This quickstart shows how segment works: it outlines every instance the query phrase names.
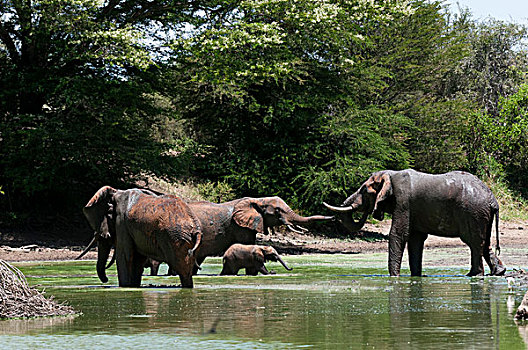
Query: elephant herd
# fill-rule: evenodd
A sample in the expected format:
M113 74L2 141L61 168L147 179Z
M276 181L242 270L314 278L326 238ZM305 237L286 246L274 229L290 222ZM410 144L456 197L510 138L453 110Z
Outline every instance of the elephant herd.
M400 171L387 170L374 173L340 206L325 205L335 216L318 215L305 217L296 214L280 197L242 198L220 204L203 201L186 201L177 196L157 193L143 189L118 190L106 185L99 189L82 210L95 233L92 241L79 257L98 244L97 273L102 282L108 282L105 270L116 260L119 286L126 287L139 287L146 261L167 262L170 271L179 276L182 287L193 288L192 278L207 256L224 255L222 274L235 274L243 267L249 275L269 272L263 264L267 261L278 261L290 270L273 248L255 245L257 233L274 234L274 228L283 225L293 231L306 231L303 225L336 220L353 233L362 228L369 216L382 220L385 212L393 216L389 237L389 272L391 276L399 276L403 252L407 245L411 276L422 275L422 257L425 239L430 234L446 237L459 237L471 249L471 268L467 276L484 275L483 257L489 266L491 275L503 275L506 269L491 249L491 235L494 219L496 226L496 250L499 251L498 215L499 206L491 190L474 175L459 171L433 175L408 169ZM115 251L112 263L106 264L112 247ZM353 212L363 213L358 223L353 218Z

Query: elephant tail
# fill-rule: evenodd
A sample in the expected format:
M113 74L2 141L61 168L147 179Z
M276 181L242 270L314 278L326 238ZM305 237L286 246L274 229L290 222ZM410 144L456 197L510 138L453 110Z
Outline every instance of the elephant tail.
M192 220L193 221L194 231L191 235L191 240L194 236L195 238L195 244L193 248L188 250L188 254L191 258L192 257L194 256L196 251L199 247L201 243L202 237L202 229L200 221L188 206L186 206L186 209L187 213ZM195 263L198 267L200 269L202 268L201 267Z
M495 212L495 216L496 232L496 254L497 256L500 255L499 235L499 211L498 208Z

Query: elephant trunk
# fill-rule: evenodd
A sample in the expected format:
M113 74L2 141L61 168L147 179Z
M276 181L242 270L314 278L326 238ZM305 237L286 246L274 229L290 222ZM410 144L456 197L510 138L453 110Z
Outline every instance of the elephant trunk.
M277 255L277 261L279 261L283 266L286 270L291 271L292 269L293 268L288 267L286 263L283 261L281 257Z
M364 226L369 215L369 211L365 211L362 216L360 220L358 222L354 221L354 220L351 215L348 215L348 220L344 220L343 223L347 229L351 231L352 233L357 232Z
M290 210L286 216L288 223L296 225L309 224L315 222L319 222L332 220L335 218L332 216L328 216L316 215L307 217L301 216L296 213L292 210Z
M357 196L359 195L359 191L357 191L351 195L343 202L342 206L349 206L355 203Z
M351 233L358 232L364 225L369 215L369 211L364 211L361 218L358 223L353 219L352 214L357 207L352 202L352 205L340 207L333 206L326 203L323 204L328 208L333 211L338 213L338 219ZM350 204L349 200L352 196L343 203L343 205Z
M112 244L110 240L100 239L98 242L98 257L96 266L97 274L100 280L104 283L108 282L108 279L106 275L106 267L108 258L111 250Z

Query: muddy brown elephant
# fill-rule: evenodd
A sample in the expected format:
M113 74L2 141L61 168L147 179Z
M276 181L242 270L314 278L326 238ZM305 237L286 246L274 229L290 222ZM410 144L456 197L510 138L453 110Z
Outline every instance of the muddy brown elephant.
M284 225L293 231L307 231L301 226L319 222L333 220L333 216L323 216L319 215L304 217L297 214L279 197L271 197L253 198L247 197L219 204L203 201L188 203L189 207L199 220L202 228L202 242L196 253L196 260L199 266L207 256L222 256L230 246L236 243L252 245L256 243L256 233L274 233L274 227ZM193 271L197 273L197 268Z
M471 269L467 276L484 275L482 257L484 257L491 270L491 275L503 275L506 270L502 263L493 252L490 245L493 220L496 219L496 247L499 252L498 203L490 189L475 176L466 172L458 171L435 175L423 173L409 169L400 171L387 170L374 173L358 190L345 200L341 207L324 204L330 209L338 213L338 220L352 232L358 231L364 224L370 214L381 221L386 213L392 214L392 223L389 235L389 272L391 276L399 276L403 252L407 244L410 267L412 276L422 276L422 258L425 238L430 234L446 237L458 237L471 248ZM353 221L352 212L363 212L359 222Z
M98 247L97 274L103 283L108 281L105 271L106 265L111 248L115 246L114 254L117 266L119 286L124 287L139 287L141 283L141 278L147 257L160 261L168 262L169 268L178 273L182 287L193 288L192 274L196 259L195 252L200 246L202 234L200 223L186 203L176 196L160 196L150 191L139 189L117 190L109 186L105 186L98 190L83 209L84 214L95 233L94 239L80 256L87 252L97 241Z
M228 249L223 256L223 268L220 275L237 275L240 269L245 268L246 274L256 276L259 272L265 275L271 274L264 265L266 261L280 262L286 270L290 271L292 270L282 259L275 249L270 246L234 244L228 248Z

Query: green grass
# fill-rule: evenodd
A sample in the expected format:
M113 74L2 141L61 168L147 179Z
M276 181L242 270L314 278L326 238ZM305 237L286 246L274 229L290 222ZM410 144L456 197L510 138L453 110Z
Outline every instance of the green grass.
M521 194L511 189L511 188L504 180L491 178L485 181L496 197L500 207L500 219L504 221L523 221L528 220L528 201L521 196Z

